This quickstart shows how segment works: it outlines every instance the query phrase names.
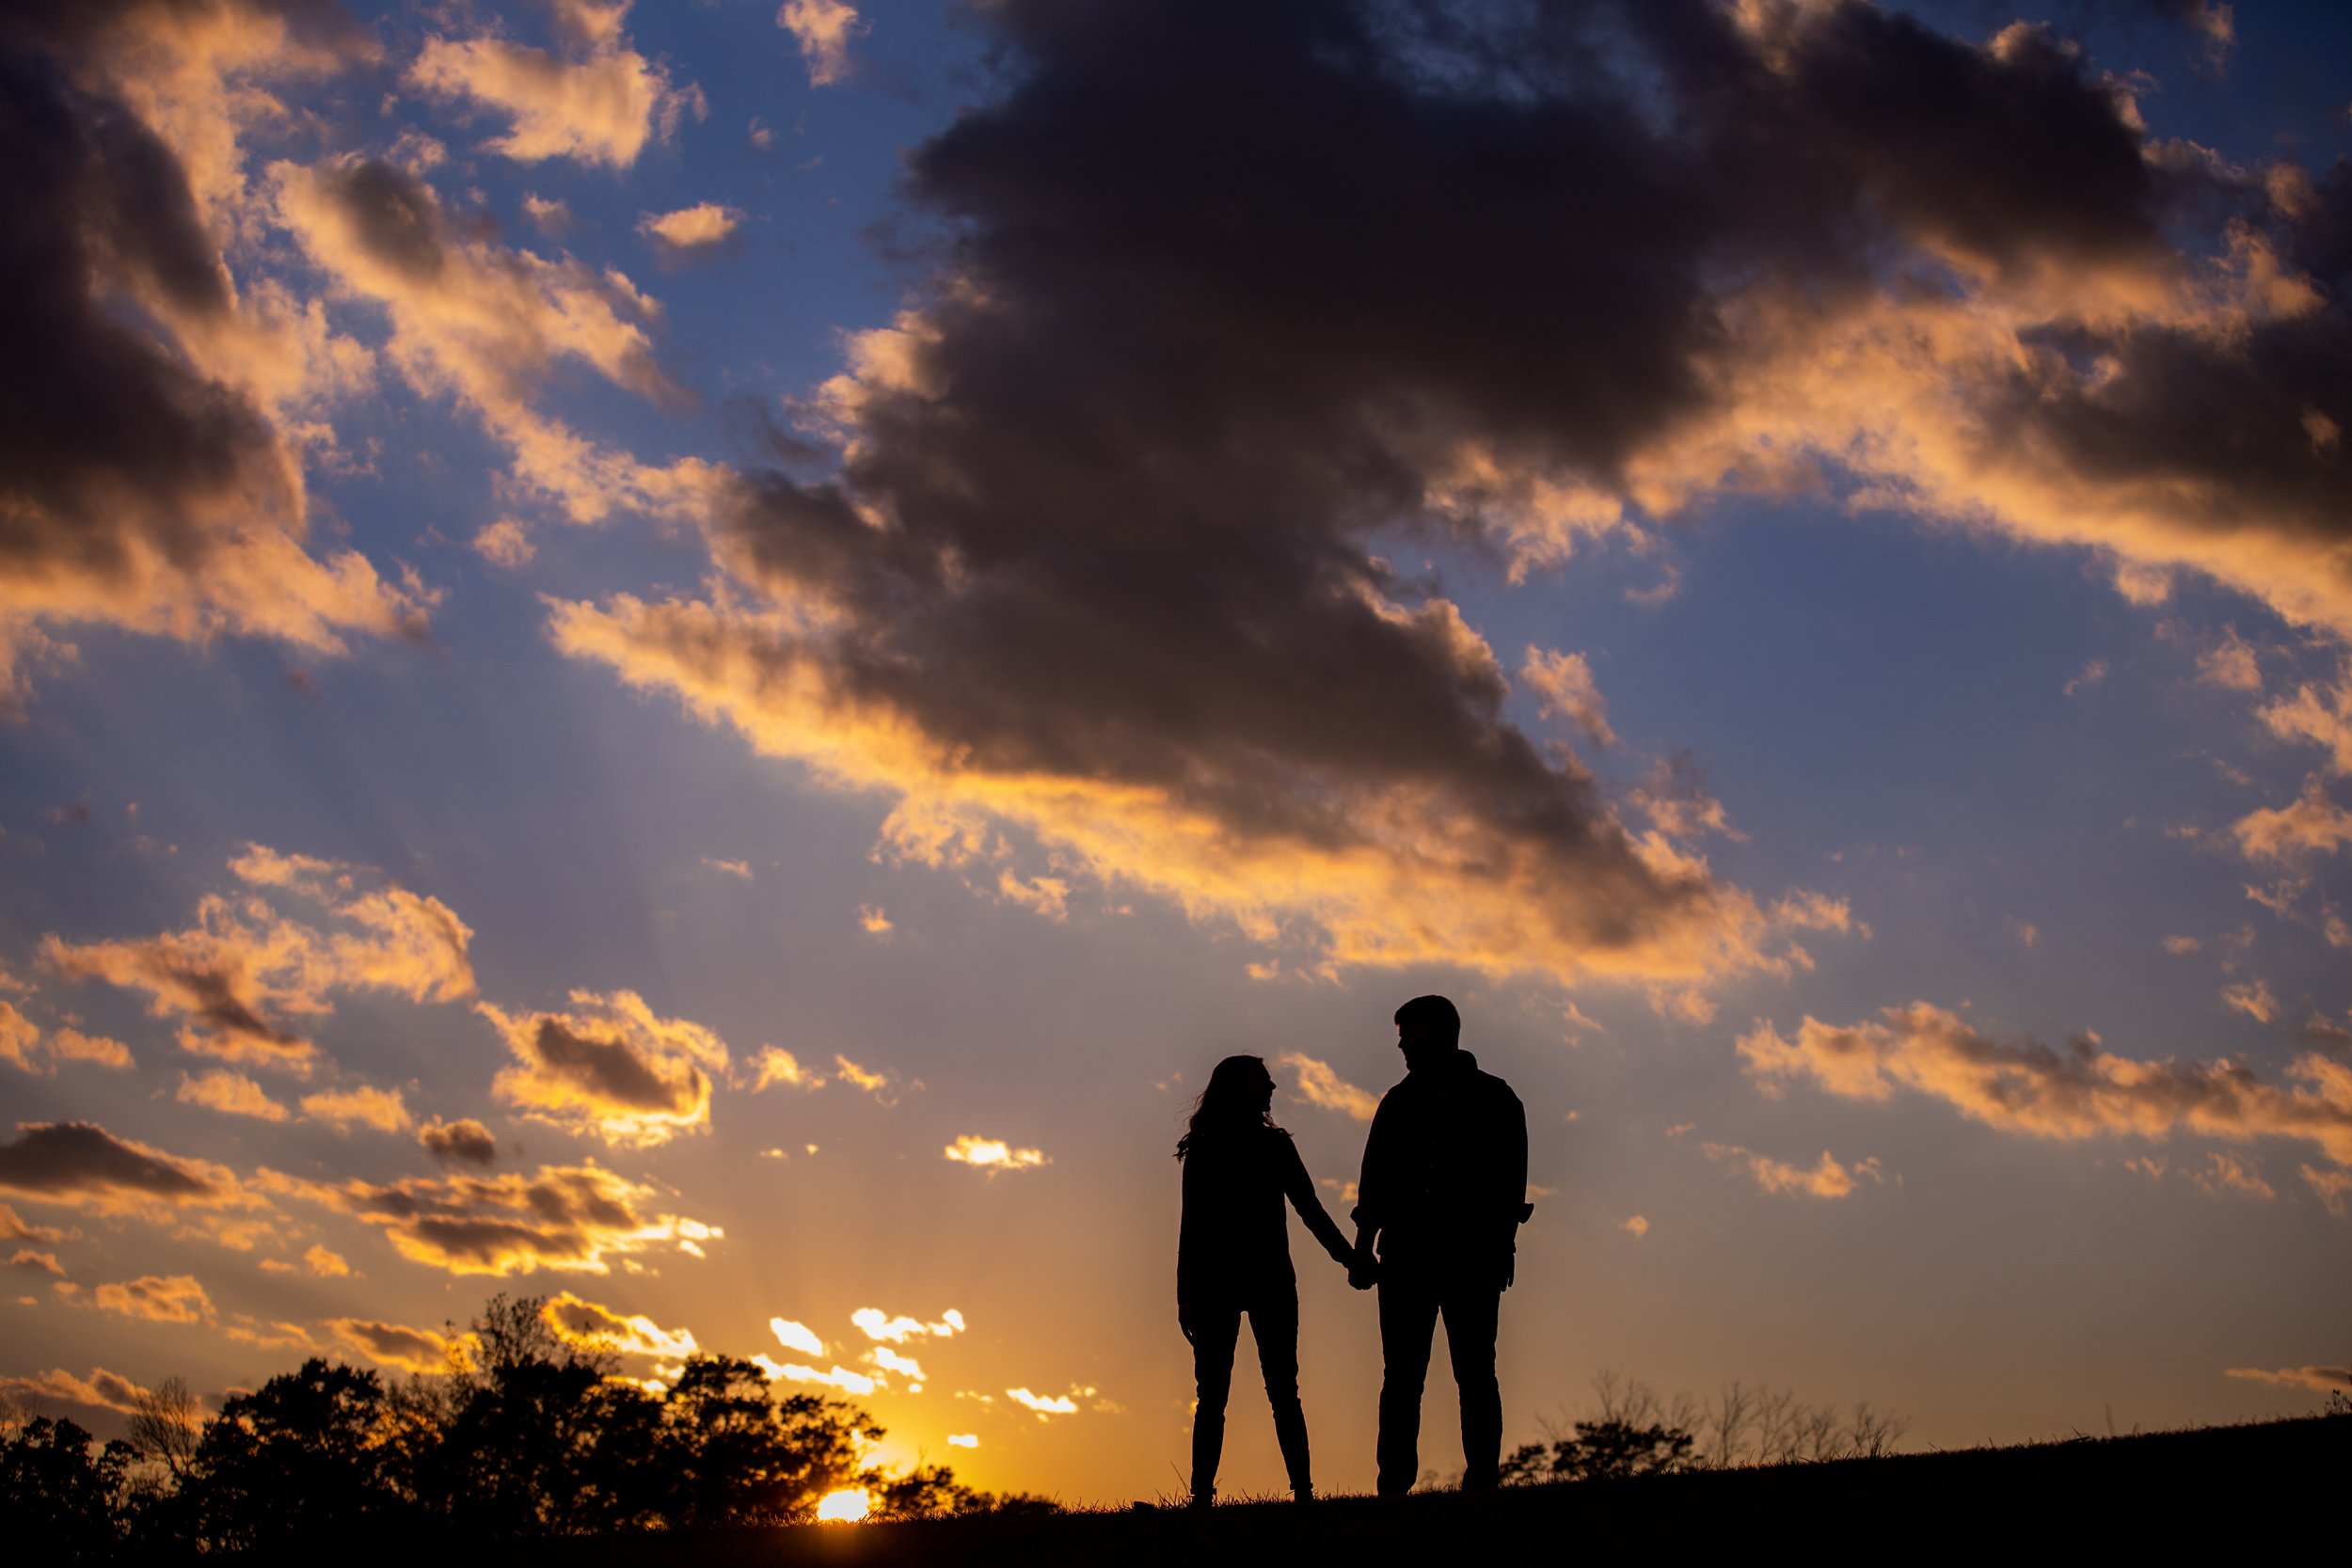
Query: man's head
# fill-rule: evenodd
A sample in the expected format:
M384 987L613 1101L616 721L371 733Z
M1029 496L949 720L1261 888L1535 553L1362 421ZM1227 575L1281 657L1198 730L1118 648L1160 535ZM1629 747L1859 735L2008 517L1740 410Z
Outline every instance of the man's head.
M1460 1017L1454 1005L1445 997L1432 994L1417 997L1404 1004L1394 1014L1400 1050L1404 1053L1408 1072L1444 1064L1459 1047Z

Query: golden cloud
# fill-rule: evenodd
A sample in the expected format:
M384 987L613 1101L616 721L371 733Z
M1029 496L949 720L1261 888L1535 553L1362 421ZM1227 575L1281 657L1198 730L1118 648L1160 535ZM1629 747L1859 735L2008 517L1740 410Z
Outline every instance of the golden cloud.
M804 1324L778 1317L770 1319L770 1328L783 1347L814 1357L820 1357L827 1354L823 1341Z
M469 1117L447 1123L437 1117L419 1130L419 1142L437 1160L445 1164L468 1164L486 1167L496 1161L496 1140L485 1125Z
M1855 1190L1857 1178L1879 1183L1883 1178L1878 1159L1863 1159L1850 1166L1837 1161L1826 1148L1816 1165L1806 1167L1766 1156L1738 1146L1709 1143L1701 1146L1708 1159L1740 1171L1768 1194L1802 1193L1825 1199L1848 1196ZM1645 1221L1633 1234L1645 1234L1648 1225ZM1633 1229L1632 1221L1625 1228Z
M646 214L638 225L639 232L652 239L670 252L683 252L717 246L726 241L740 226L743 214L739 210L713 202L707 202L660 214Z
M401 1092L364 1085L346 1090L323 1092L304 1096L299 1102L304 1115L343 1130L356 1123L384 1132L402 1132L413 1124Z
M285 1107L273 1100L254 1080L224 1069L215 1069L193 1078L183 1075L174 1097L178 1101L200 1105L225 1114L242 1116L273 1122L288 1120L289 1114Z
M2268 1384L2276 1386L2303 1388L2325 1392L2352 1392L2352 1368L2323 1365L2308 1365L2282 1369L2233 1368L2225 1370L2228 1377Z
M542 1313L550 1329L565 1343L586 1349L675 1360L700 1354L700 1349L691 1329L665 1330L645 1316L624 1316L566 1291L548 1300Z
M129 1379L102 1368L94 1368L87 1378L76 1376L62 1368L36 1375L0 1377L0 1396L33 1405L37 1409L43 1403L62 1402L128 1414L135 1413L148 1391Z
M0 1242L29 1241L53 1245L79 1238L79 1233L54 1227L30 1224L23 1219L12 1207L0 1203Z
M1297 1076L1296 1095L1316 1106L1335 1110L1359 1122L1370 1122L1377 1109L1380 1097L1344 1081L1327 1064L1295 1052L1279 1056L1276 1064L1295 1071Z
M902 1315L892 1318L878 1308L863 1307L852 1313L850 1322L872 1340L900 1345L911 1338L925 1337L948 1338L966 1329L965 1320L958 1309L947 1309L939 1321L927 1323Z
M167 1210L267 1206L261 1195L244 1189L227 1167L175 1156L133 1140L121 1139L88 1122L19 1123L19 1137L0 1147L0 1191L44 1201L85 1207L103 1214L131 1213L152 1215ZM54 1239L43 1227L26 1227L25 1233Z
M2067 1141L2126 1135L2158 1140L2180 1132L2240 1142L2275 1139L2311 1143L2337 1166L2352 1166L2352 1068L2315 1052L2300 1055L2287 1069L2295 1088L2265 1083L2250 1068L2230 1061L2135 1060L2106 1052L2095 1037L2084 1037L2062 1053L2033 1041L2010 1044L1988 1038L1959 1016L1923 1002L1883 1009L1879 1019L1842 1028L1806 1017L1791 1038L1763 1022L1736 1043L1743 1064L1767 1094L1778 1094L1791 1082L1806 1082L1841 1098L1884 1101L1903 1088L1943 1101L1970 1118L2007 1132Z
M629 1259L661 1246L701 1256L701 1243L723 1234L717 1227L652 1208L655 1191L590 1163L576 1166L543 1166L533 1174L408 1179L388 1183L314 1181L266 1169L256 1174L258 1188L315 1202L379 1227L404 1259L457 1275L516 1275L543 1270L608 1274L613 1258Z
M444 904L396 886L360 895L349 891L362 869L292 857L249 844L230 867L246 883L314 899L359 931L326 931L283 917L257 894L234 899L210 894L199 901L195 927L145 939L73 944L48 934L39 948L43 966L70 980L91 980L149 992L152 1016L183 1018L178 1043L191 1053L280 1069L307 1077L317 1053L311 1040L276 1019L332 1013L335 990L386 990L421 1003L453 1000L470 991L474 979L465 952L472 933Z
M389 164L345 159L309 167L284 163L272 166L277 216L342 293L379 305L391 325L386 354L419 395L453 397L476 412L493 437L512 451L516 479L557 502L574 523L596 522L616 507L672 516L702 504L720 471L691 458L660 469L595 445L532 404L537 388L562 366L580 362L619 387L668 403L681 395L654 364L647 330L660 308L620 274L454 233L431 188Z
M99 1309L146 1321L174 1323L211 1323L215 1313L207 1292L192 1275L167 1276L145 1275L126 1282L98 1284L91 1293L91 1304Z
M1597 747L1614 746L1616 737L1606 718L1606 705L1596 685L1588 661L1580 654L1569 654L1531 646L1526 651L1520 673L1521 682L1537 694L1539 709L1545 716L1568 719Z
M1015 1148L1004 1141L972 1134L961 1134L943 1150L945 1159L981 1169L992 1178L1001 1172L1035 1169L1052 1162L1041 1149L1032 1148Z
M379 1364L423 1376L464 1370L473 1364L474 1343L472 1335L447 1337L431 1331L369 1320L340 1318L328 1320L325 1324L337 1341Z
M518 1063L497 1075L492 1092L528 1117L596 1134L615 1147L656 1144L708 1126L712 1072L725 1073L730 1060L724 1044L712 1031L688 1021L660 1018L637 994L626 990L604 996L583 990L571 993L574 1012L510 1015L488 1002L477 1006L504 1038Z
M119 1071L135 1065L126 1046L109 1037L89 1036L71 1027L50 1031L46 1036L9 1003L0 999L0 1060L29 1073L51 1075L61 1061L82 1061Z

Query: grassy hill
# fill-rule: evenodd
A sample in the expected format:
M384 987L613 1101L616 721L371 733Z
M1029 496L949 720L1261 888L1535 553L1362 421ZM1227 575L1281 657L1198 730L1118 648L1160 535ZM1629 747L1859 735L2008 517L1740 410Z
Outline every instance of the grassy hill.
M2227 1560L2256 1560L2300 1522L2320 1531L2314 1560L2333 1560L2347 1540L2344 1501L2352 1473L2352 1418L2317 1418L2245 1426L1941 1453L1514 1489L1481 1497L1437 1493L1387 1503L1365 1497L1224 1506L1201 1514L1155 1508L868 1526L823 1526L695 1536L637 1536L485 1547L479 1560L607 1568L685 1561L705 1568L861 1565L1053 1568L1057 1565L1384 1565L1709 1558L1740 1562L1794 1555L1829 1562L1970 1556L2010 1561L2064 1555L2111 1560L2125 1553L2175 1560L2193 1539L2228 1539Z

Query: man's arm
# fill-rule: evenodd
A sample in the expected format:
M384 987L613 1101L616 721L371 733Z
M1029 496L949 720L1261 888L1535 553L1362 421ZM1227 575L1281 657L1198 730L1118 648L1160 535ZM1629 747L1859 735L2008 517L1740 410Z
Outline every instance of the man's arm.
M1348 1278L1351 1286L1359 1290L1370 1289L1376 1281L1377 1266L1375 1243L1385 1221L1384 1207L1389 1196L1391 1152L1388 1147L1392 1137L1388 1101L1385 1096L1373 1119L1359 1173L1357 1202L1351 1215L1357 1229Z

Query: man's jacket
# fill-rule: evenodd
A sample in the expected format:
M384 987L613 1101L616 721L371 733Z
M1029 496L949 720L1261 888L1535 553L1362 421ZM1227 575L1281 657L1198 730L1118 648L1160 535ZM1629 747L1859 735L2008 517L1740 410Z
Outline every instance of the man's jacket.
M1533 1212L1526 1199L1528 1140L1524 1106L1505 1082L1480 1070L1471 1053L1457 1050L1443 1065L1410 1073L1383 1097L1371 1127L1359 1184L1356 1223L1379 1231L1377 1249L1384 1274L1430 1273L1510 1282L1517 1227Z

